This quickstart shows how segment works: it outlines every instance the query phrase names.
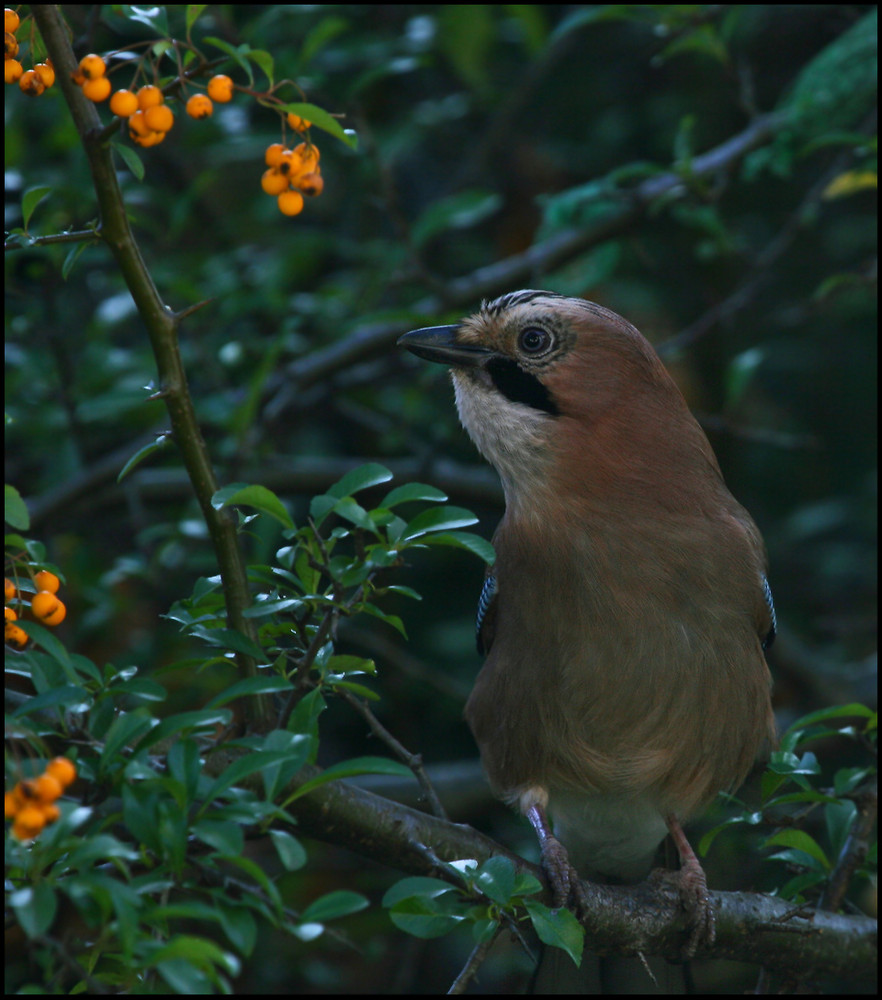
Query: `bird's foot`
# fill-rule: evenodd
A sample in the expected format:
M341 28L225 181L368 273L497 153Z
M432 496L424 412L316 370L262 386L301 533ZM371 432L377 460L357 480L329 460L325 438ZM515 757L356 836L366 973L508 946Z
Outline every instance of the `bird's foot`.
M539 838L542 865L551 884L553 899L555 908L570 907L579 915L587 911L589 904L587 892L576 869L570 862L566 848L553 834L543 806L534 802L525 811Z
M578 873L571 864L566 849L556 837L549 835L541 843L541 858L542 864L551 884L555 907L578 906L580 880Z
M666 824L677 848L681 865L679 872L670 873L670 879L677 885L681 902L689 917L690 935L684 950L684 958L692 958L699 948L709 947L715 941L715 918L709 895L705 873L697 857L691 847L676 816L670 813L666 818Z
M710 947L715 939L715 917L708 890L706 876L699 862L695 859L694 865L687 860L678 871L658 870L653 872L651 878L662 880L677 887L681 904L687 915L689 935L683 950L683 959L691 959L699 949Z

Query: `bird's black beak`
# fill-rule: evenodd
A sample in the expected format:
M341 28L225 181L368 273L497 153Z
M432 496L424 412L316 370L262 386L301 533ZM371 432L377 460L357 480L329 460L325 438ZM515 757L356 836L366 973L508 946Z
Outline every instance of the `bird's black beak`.
M455 338L458 325L423 328L409 332L400 337L397 343L423 359L456 367L484 367L497 353L493 351L477 345L458 343Z

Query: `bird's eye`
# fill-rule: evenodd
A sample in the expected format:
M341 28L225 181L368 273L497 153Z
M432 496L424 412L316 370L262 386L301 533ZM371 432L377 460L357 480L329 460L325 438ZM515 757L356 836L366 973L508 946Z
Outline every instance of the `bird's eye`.
M551 337L546 331L536 328L528 328L521 332L519 336L519 346L526 354L537 355L547 351L551 344Z

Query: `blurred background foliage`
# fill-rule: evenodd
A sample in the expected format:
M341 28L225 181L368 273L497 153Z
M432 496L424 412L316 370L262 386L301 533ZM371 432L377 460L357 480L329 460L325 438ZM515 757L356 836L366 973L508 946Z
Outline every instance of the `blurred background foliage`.
M143 253L164 299L175 310L209 299L183 326L181 343L196 405L221 482L262 482L286 498L301 523L311 497L359 462L378 460L406 479L435 483L477 514L488 538L501 512L501 493L457 423L449 384L441 372L397 353L394 338L411 327L455 320L487 298L524 286L589 297L626 315L656 345L709 434L732 492L750 509L766 537L781 630L770 657L781 724L822 705L875 698L876 320L875 8L868 5L546 5L210 5L198 22L200 32L272 52L278 72L359 134L357 151L316 132L326 189L297 219L284 219L260 188L264 148L279 139L278 116L241 96L201 123L181 117L164 145L140 151L147 173L140 183L120 164L120 180ZM85 248L63 277L71 245L16 248L6 254L6 477L28 500L36 536L66 576L69 614L60 630L69 646L100 663L137 664L172 687L170 710L199 706L234 677L175 666L196 652L162 614L214 567L201 518L172 446L116 482L126 460L166 426L147 338L111 256L99 243ZM379 622L344 630L341 649L377 657L378 714L404 744L452 777L445 800L453 819L473 823L529 854L529 833L481 788L461 707L479 663L473 644L473 616L482 568L469 554L434 550L415 560L403 579L425 597L388 608L404 617L410 643ZM383 911L373 908L348 921L347 936L360 945L278 952L268 934L238 988L251 992L434 992L446 988L469 947L466 939L424 943L394 933ZM86 227L96 214L85 157L57 87L36 100L8 87L5 109L6 229L21 225L22 194L40 184L50 188L27 227L35 237ZM316 863L282 881L295 903L344 883L378 900L394 876L343 852L315 846ZM64 5L77 54L109 51L152 36L117 6ZM366 751L364 723L338 704L324 715L321 764ZM769 887L720 838L708 863L714 888ZM748 131L770 111L777 114L745 156L721 156L719 170L693 174L693 159ZM495 952L478 988L506 991L523 960L503 948ZM266 524L247 540L249 561L265 562L280 539ZM729 968L708 975L708 991L737 992L748 981ZM674 177L664 194L638 203L637 187ZM533 249L532 266L478 272ZM183 37L184 7L168 7L171 31ZM564 252L542 250L573 235Z

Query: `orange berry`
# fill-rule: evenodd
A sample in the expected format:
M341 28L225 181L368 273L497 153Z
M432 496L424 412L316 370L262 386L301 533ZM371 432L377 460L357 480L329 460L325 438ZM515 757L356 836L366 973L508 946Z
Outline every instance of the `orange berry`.
M43 803L40 807L47 825L48 824L57 821L61 815L59 807L53 803Z
M53 776L61 785L64 788L68 787L77 778L77 770L75 764L65 756L59 756L50 761L46 767L46 773Z
M53 802L62 795L63 789L57 778L47 773L45 773L36 778L22 783L26 796L41 803Z
M17 620L18 616L15 611L11 608L7 606L5 609L5 624L11 623Z
M25 804L25 801L21 794L20 786L17 783L11 792L6 792L4 797L5 817L7 819L14 817Z
M24 72L19 79L19 86L22 91L29 96L40 96L46 88L36 71L32 69Z
M53 66L48 62L35 64L34 69L44 84L47 89L54 85L56 75Z
M198 120L206 118L212 115L213 111L213 104L210 98L204 94L194 94L188 100L186 106L186 113L191 117Z
M80 60L78 68L79 72L84 76L87 81L96 80L104 76L106 72L106 65L103 59L99 56L93 53L87 55Z
M5 601L12 601L16 596L17 590L13 581L8 578L5 578Z
M34 805L26 805L15 817L12 830L14 836L21 840L32 839L42 830L46 823L45 817L41 809Z
M226 103L232 100L233 92L233 82L231 78L223 74L217 74L208 81L207 89L209 98L218 103Z
M286 147L281 143L274 143L267 147L265 154L265 162L268 167L278 167L282 161L282 156L286 151Z
M12 59L18 54L19 48L18 42L13 34L6 30L5 37L5 59Z
M28 641L27 633L19 626L13 623L5 624L5 642L10 645L20 650L26 646Z
M5 59L5 83L10 84L15 83L19 81L24 71L20 62L14 58Z
M111 92L112 88L110 80L102 75L93 79L87 79L82 86L82 90L85 96L90 100L96 103L102 102L107 99Z
M20 19L18 13L12 9L8 8L5 8L5 32L14 33L20 25Z
M138 90L137 93L139 108L144 111L152 107L158 106L164 103L165 98L160 88L154 85L145 85Z
M317 146L305 143L301 143L293 149L294 154L299 156L304 166L311 172L317 168L320 158L320 152Z
M288 187L288 179L277 170L270 168L263 173L261 180L261 185L264 192L269 195L277 196L284 192Z
M299 191L289 190L279 195L278 200L278 206L281 212L287 216L294 216L298 214L302 211L304 203L303 198Z
M174 124L174 115L171 109L166 105L160 105L148 108L144 113L144 121L148 128L153 131L165 133L171 130Z
M277 169L289 179L294 176L302 172L302 158L293 150L287 149L283 149L279 156L279 160Z
M300 176L293 182L299 191L309 196L314 197L319 195L323 192L324 183L323 178L320 173L316 171Z
M72 73L71 74L71 79L76 85L81 87L86 81L86 77L78 70Z
M134 139L138 137L145 137L149 135L151 130L147 126L145 120L145 112L140 110L128 117L128 124L130 136Z
M139 110L139 102L136 94L126 89L120 89L114 93L111 98L109 107L112 113L120 117L124 117L129 118Z
M31 602L31 610L35 618L47 625L55 627L63 621L66 615L66 608L62 601L54 594L48 591L40 591L33 595Z
M287 122L289 126L296 131L303 132L310 127L312 123L310 121L300 117L292 112L287 115Z
M130 132L130 136L136 144L143 148L148 148L160 144L165 138L166 132L148 131L146 135L136 135Z
M47 591L54 594L58 591L60 584L59 578L54 574L46 570L41 570L35 574L33 579L35 586L38 591Z

